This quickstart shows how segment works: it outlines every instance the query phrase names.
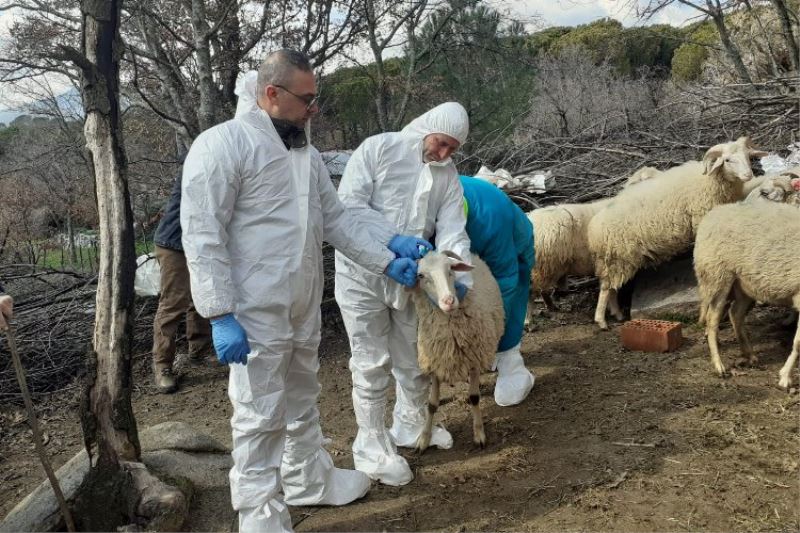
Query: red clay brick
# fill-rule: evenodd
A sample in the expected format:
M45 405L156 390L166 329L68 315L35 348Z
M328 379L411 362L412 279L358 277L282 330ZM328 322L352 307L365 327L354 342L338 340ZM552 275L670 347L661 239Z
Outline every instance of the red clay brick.
M621 341L624 347L630 350L649 352L669 352L678 349L681 345L683 340L681 323L661 320L635 319L624 324L621 329Z

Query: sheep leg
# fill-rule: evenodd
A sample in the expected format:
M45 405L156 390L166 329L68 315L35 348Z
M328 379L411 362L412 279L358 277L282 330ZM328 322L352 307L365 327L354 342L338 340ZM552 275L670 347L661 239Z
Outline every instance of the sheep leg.
M479 368L475 367L470 370L469 383L469 400L473 421L473 442L483 448L486 446L486 439L481 411L479 406L480 396L480 380L479 382L480 373Z
M738 366L746 364L755 365L758 363L758 356L752 352L752 345L744 323L746 316L755 303L753 299L746 295L736 283L733 288L733 301L729 308L729 318L736 337L739 342L742 356L735 364Z
M614 316L618 321L624 321L624 316L619 306L618 297L618 291L614 289L609 289L608 309Z
M729 374L722 362L720 355L718 343L718 333L720 321L725 309L727 301L727 291L716 293L708 302L706 306L706 333L712 362L718 374L722 377L727 377Z
M800 319L799 319L795 336L794 338L792 351L784 366L783 366L779 372L779 386L788 390L792 382L791 374L798 360L798 354L800 351ZM800 298L795 298L795 306L800 309Z
M534 293L532 290L529 294L529 297L526 310L526 314L524 324L525 331L529 331L532 326L533 322L534 298Z
M428 409L424 428L417 440L416 450L419 454L423 453L430 444L433 424L433 418L439 407L440 393L440 383L438 378L433 374L431 376L431 384L429 394L429 398Z
M542 291L541 295L546 307L548 311L555 312L559 311L559 307L555 303L553 299L553 291Z
M605 314L609 299L610 289L607 282L602 281L595 314L595 321L601 329L606 330L609 328L605 318Z

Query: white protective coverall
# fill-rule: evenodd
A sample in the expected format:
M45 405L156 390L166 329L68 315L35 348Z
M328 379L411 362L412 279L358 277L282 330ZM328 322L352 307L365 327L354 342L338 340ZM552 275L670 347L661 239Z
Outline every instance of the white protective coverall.
M335 294L349 338L351 349L350 369L353 381L353 400L358 430L353 446L355 467L389 486L407 484L413 477L405 459L397 454L395 446L414 447L424 424L430 379L421 373L418 365L416 346L417 318L409 294L399 285L358 265L338 252L336 262ZM428 239L435 233L437 249L451 250L470 262L470 242L465 230L462 188L452 160L427 164L423 162L423 138L432 133L444 133L463 143L468 134L468 117L463 107L456 103L447 103L436 107L414 120L400 132L379 134L364 141L349 159L338 190L340 199L351 211L360 210L381 214L387 233L410 235ZM391 431L386 431L384 419L391 374L396 380L396 398ZM436 427L431 442L441 448L452 447L452 438L444 428ZM459 281L471 288L472 280L468 272Z
M311 146L288 150L279 137L269 116L255 104L255 73L250 73L236 85L240 99L235 118L203 132L193 143L183 170L181 218L183 244L190 273L193 300L200 315L210 317L232 312L246 331L251 349L245 365L231 364L228 394L233 406L232 425L234 466L229 473L233 508L239 511L239 531L291 531L291 519L284 503L291 505L342 505L363 496L369 488L369 478L359 471L335 469L330 455L323 448L317 403L320 387L317 377L321 320L320 306L323 287L322 242L326 240L378 278L395 255L384 246L394 234L360 226L340 202L319 153ZM280 498L281 483L285 497Z

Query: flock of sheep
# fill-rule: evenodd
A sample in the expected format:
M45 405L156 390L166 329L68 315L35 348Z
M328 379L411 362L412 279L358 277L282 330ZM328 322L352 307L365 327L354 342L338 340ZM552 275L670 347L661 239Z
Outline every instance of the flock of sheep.
M607 330L606 309L620 321L624 318L617 301L617 290L643 268L656 265L694 247L694 262L700 297L700 322L705 324L712 361L721 377L728 373L720 358L717 337L720 320L726 308L746 362L757 362L743 320L756 301L800 309L800 248L795 241L800 233L800 166L775 176L754 177L750 159L768 155L754 148L746 136L736 140L711 147L700 161L691 161L664 171L645 166L630 177L617 196L589 203L559 205L532 211L528 215L533 224L536 260L532 275L532 287L542 295L548 307L554 307L550 294L567 276L598 276L600 288L594 322ZM486 265L475 256L473 265L467 265L451 251L430 252L419 264L421 282L413 292L419 320L418 345L420 366L432 379L427 425L416 446L421 451L428 447L433 416L439 406L439 384L469 381L475 443L484 447L486 440L479 406L478 377L490 365L503 330L504 318L500 292ZM474 288L460 304L454 296L454 271L474 268ZM800 322L789 358L780 371L779 386L788 389L800 349Z
M623 318L616 299L616 291L642 268L662 263L694 246L694 262L701 300L700 322L705 324L714 367L721 376L728 374L719 354L717 333L722 313L730 306L730 318L745 359L751 363L756 362L743 321L755 301L792 307L800 311L800 279L795 270L800 263L800 249L795 241L800 230L800 166L771 177L754 178L750 159L768 155L754 148L746 136L734 141L713 146L705 154L702 161L691 161L665 171L646 167L636 172L615 197L585 204L569 204L535 210L528 214L535 227L536 265L532 273L533 287L542 292L546 303L551 306L549 294L567 275L594 275L599 278L600 290L594 321L603 329L607 329L606 308L619 320ZM799 324L791 355L780 372L779 386L788 389L800 346L800 328Z

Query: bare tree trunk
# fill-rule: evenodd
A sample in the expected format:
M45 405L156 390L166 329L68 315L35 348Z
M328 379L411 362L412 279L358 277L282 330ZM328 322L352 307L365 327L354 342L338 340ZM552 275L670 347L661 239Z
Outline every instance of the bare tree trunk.
M74 228L72 220L72 216L71 209L68 209L66 214L67 236L69 257L71 265L74 265L77 261Z
M785 0L770 0L775 8L782 27L783 33L791 58L791 66L796 71L800 70L800 48L794 34L788 7Z
M182 525L188 505L182 492L155 479L140 462L140 450L136 425L131 403L131 344L132 340L133 282L135 266L132 218L120 119L119 100L119 56L123 49L119 31L122 0L83 0L81 4L82 20L82 52L66 47L63 53L80 67L82 75L82 93L86 116L84 132L95 177L100 231L99 265L93 350L89 357L89 381L83 401L82 423L86 448L89 455L96 444L97 457L77 499L76 504L81 530L114 530L120 525L143 522L151 530L175 530Z
M219 49L217 53L220 57L220 71L221 99L220 110L224 116L233 116L236 107L237 97L234 92L237 78L240 71L239 62L242 58L241 26L238 12L234 10L226 18L218 35Z
M205 0L192 0L192 14L191 19L193 31L193 42L196 56L199 82L198 86L199 96L198 123L201 132L216 124L216 112L217 90L213 77L211 53L211 45L209 35L210 28L207 23L207 18Z
M707 0L708 7L711 13L711 17L718 31L722 43L729 59L732 63L740 81L746 83L752 83L752 80L745 66L739 50L733 42L725 24L723 10L718 0L716 1L716 5L712 5L711 1Z

